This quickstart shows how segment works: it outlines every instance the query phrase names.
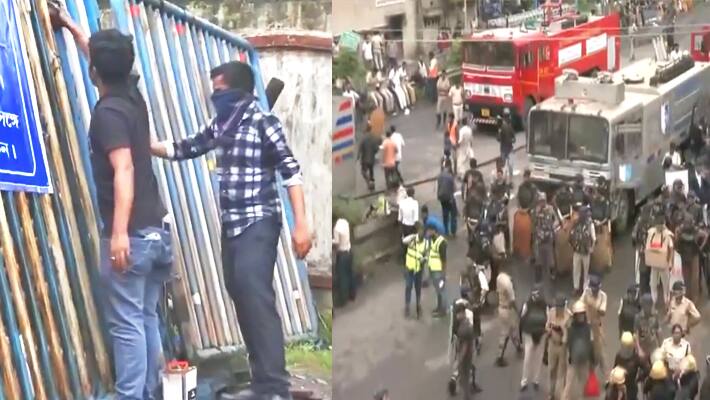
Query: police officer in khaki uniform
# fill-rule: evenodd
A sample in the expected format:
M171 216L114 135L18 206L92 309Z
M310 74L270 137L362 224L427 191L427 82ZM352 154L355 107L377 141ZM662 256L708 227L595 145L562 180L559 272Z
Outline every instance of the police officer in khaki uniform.
M592 331L595 356L596 361L600 368L603 376L606 372L606 366L604 356L604 336L602 320L606 313L607 307L607 296L605 292L601 290L601 278L595 274L591 274L589 280L589 284L581 299L585 305L587 316L587 320L589 323Z
M689 298L685 297L685 288L682 281L677 281L673 284L672 291L672 299L669 305L666 317L666 323L671 327L677 324L680 325L687 336L691 328L701 321L701 315L693 302Z
M496 360L496 365L500 367L506 367L507 363L504 357L506 348L510 340L516 348L519 354L522 352L518 328L518 316L517 307L515 303L515 293L513 284L509 275L504 272L498 273L497 281L498 307L498 321L501 330L499 344L499 354Z
M546 329L548 334L547 341L547 363L550 379L549 400L559 400L564 385L567 363L567 353L566 349L567 337L567 329L571 317L571 313L567 308L567 299L563 296L558 296L555 300L554 307L548 308Z

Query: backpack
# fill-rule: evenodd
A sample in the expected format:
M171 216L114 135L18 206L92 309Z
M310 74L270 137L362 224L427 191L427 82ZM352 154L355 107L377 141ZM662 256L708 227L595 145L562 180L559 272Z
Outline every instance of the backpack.
M587 254L591 251L592 243L592 239L590 229L587 222L578 221L573 227L570 237L570 243L573 249L577 253Z
M645 262L648 266L658 268L669 268L668 260L669 242L668 238L669 234L665 230L661 233L657 232L655 228L652 228L653 231L648 233L644 252L645 258Z

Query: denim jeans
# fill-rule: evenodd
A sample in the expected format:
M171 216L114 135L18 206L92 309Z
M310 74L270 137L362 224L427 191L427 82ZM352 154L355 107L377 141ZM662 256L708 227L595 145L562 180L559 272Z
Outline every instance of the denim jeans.
M442 283L445 282L445 277L442 271L431 271L432 284L434 285L436 296L436 311L446 311L444 295L445 287L442 287Z
M235 238L223 238L222 257L226 287L235 305L239 326L246 346L251 373L251 388L254 392L265 395L279 395L289 399L289 375L286 369L283 331L281 319L276 307L276 298L273 282L278 243L282 225L279 216L270 216L254 223Z
M422 277L422 271L414 272L406 269L405 276L406 283L405 290L405 306L408 308L411 302L411 293L413 287L415 291L416 301L416 305L419 306L421 297Z
M457 220L458 212L455 199L451 198L453 199L446 201L440 201L442 209L442 213L443 221L447 235L455 235L457 230Z
M103 297L101 302L105 314L113 350L116 379L115 390L117 395L115 400L154 400L159 382L159 376L163 361L162 345L159 330L158 305L164 285L170 278L173 260L170 232L166 229L150 227L138 231L130 235L130 259L131 265L125 273L115 271L111 266L110 253L110 238L101 238L101 249L100 272Z

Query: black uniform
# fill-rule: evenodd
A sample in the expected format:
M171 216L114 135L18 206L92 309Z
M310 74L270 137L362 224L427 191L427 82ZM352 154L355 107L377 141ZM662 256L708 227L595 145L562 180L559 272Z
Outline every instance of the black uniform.
M531 181L527 180L520 184L517 194L518 203L521 209L530 209L535 205L536 201L537 190L534 184Z
M627 394L626 400L637 400L638 396L638 385L637 380L639 375L639 371L641 367L641 359L634 348L629 355L622 352L617 353L614 363L614 367L619 366L626 370L626 377L625 382Z
M621 300L622 304L621 304L618 323L619 325L619 337L625 332L634 332L634 324L636 316L642 310L638 299L627 293L627 296Z
M563 185L557 192L554 199L556 207L560 210L560 213L564 216L570 213L573 202L572 193L569 187Z

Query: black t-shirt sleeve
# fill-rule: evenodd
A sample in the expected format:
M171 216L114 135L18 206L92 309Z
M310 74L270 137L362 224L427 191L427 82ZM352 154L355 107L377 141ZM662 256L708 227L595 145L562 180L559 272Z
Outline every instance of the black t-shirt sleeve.
M108 153L116 149L130 147L131 143L131 122L126 112L122 111L119 107L112 106L110 107L103 107L96 109L92 118L93 128L93 142L95 147L102 152Z

